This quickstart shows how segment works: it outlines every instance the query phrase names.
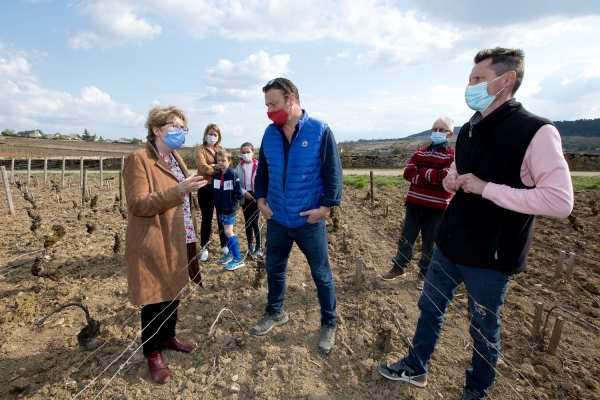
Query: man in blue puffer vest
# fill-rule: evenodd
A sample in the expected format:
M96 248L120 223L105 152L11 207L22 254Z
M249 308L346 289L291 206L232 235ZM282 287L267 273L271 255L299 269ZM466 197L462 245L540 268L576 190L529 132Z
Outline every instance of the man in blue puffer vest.
M317 350L323 354L328 354L334 345L337 322L335 289L328 257L328 244L325 218L331 207L341 204L343 180L341 164L334 136L327 124L311 117L301 108L298 90L290 80L278 77L268 82L263 89L269 118L274 122L267 127L260 148L258 168L256 172L254 196L257 200L258 208L267 221L266 243L267 249L265 266L268 279L267 307L263 319L250 330L256 335L265 335L275 327L285 324L289 319L283 308L287 263L294 242L306 257L316 287L321 310L321 334Z

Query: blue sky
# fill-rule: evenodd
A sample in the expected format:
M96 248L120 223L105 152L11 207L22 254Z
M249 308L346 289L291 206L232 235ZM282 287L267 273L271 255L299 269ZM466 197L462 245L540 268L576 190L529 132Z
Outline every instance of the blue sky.
M523 85L516 96L530 111L556 121L600 117L600 2L588 0L505 1L499 2L428 0L415 1L347 0L264 1L260 0L83 0L75 2L46 0L4 0L0 6L0 129L40 129L47 133L82 133L84 128L107 139L145 137L144 120L153 105L175 105L183 109L189 117L188 147L200 142L205 125L212 122L221 126L224 146L235 147L248 140L258 146L268 121L261 88L269 80L280 75L290 79L298 86L302 105L310 114L329 123L338 141L377 138L398 138L429 129L437 116L448 116L462 125L472 113L464 103L464 90L476 51L490 46L519 47L526 53L526 71Z

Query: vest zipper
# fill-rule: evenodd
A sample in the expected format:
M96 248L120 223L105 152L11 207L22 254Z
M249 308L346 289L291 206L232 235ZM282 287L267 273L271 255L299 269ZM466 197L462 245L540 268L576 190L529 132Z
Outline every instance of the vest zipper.
M469 133L469 137L472 137L472 132L473 126L474 125L470 124Z

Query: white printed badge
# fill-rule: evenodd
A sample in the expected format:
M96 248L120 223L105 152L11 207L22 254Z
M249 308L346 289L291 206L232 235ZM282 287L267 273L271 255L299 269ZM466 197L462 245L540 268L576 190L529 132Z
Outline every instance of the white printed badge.
M225 181L224 184L223 190L233 190L233 181L229 180L230 181Z
M220 187L220 180L215 179L214 181L213 179L213 186L215 189L219 189Z

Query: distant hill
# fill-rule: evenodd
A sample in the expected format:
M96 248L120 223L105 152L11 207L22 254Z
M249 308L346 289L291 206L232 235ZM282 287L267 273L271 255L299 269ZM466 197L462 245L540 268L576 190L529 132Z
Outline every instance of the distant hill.
M594 137L600 137L600 118L595 119L584 119L572 121L554 121L555 126L559 131L562 136L571 136Z
M348 154L377 154L410 152L427 145L431 134L431 130L427 130L401 138L371 139L360 139L356 141L347 141L338 143L338 148ZM562 146L564 151L596 152L600 152L600 118L596 119L584 119L573 121L556 121L554 122L561 135ZM450 140L451 144L455 143L463 123L454 127L454 135Z
M600 118L595 119L583 119L572 121L553 121L561 136L564 136L600 137ZM406 139L413 139L426 138L430 136L431 132L430 129L422 132L407 136ZM463 124L455 126L454 133L457 136Z

